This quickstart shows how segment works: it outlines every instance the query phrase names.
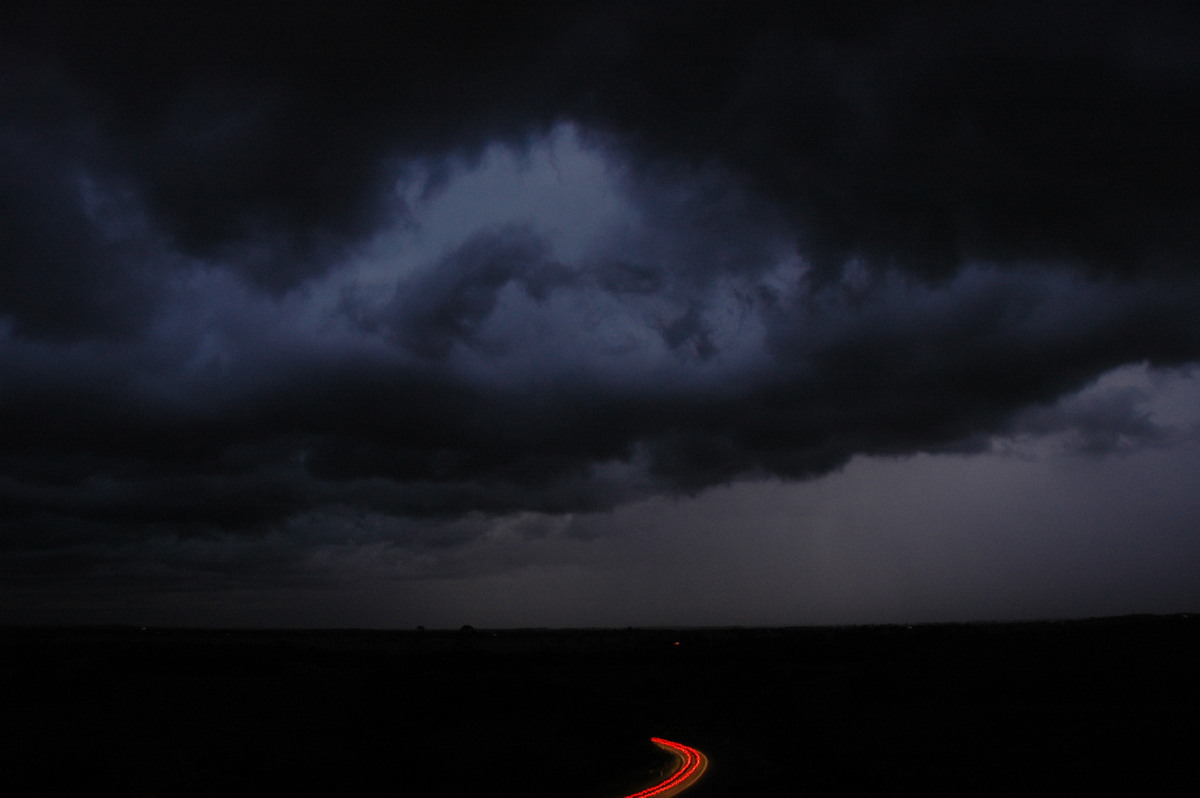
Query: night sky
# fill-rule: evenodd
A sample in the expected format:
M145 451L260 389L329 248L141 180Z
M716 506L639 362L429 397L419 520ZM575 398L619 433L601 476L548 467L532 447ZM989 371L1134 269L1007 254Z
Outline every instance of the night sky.
M1200 610L1200 10L1194 2L828 2L282 3L8 3L0 14L0 623L452 627L830 624L1065 617Z

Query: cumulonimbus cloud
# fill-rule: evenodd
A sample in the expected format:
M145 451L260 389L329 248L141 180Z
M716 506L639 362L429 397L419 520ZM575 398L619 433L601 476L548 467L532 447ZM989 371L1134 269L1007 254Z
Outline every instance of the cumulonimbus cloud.
M1072 423L1069 414L1028 415L1123 363L1184 364L1200 355L1195 106L1200 100L1195 13L1188 4L1160 3L1135 15L1123 4L815 3L784 11L753 3L368 4L355 12L274 5L125 10L55 4L4 11L0 199L0 366L0 511L17 528L259 530L332 507L412 517L602 508L658 492L690 491L748 476L812 477L860 455L981 447L990 435ZM430 177L415 202L433 202L496 147L536 160L565 126L578 140L575 155L604 161L625 202L623 216L564 256L535 218L497 227L460 219L446 247L372 284L350 265L391 229L419 228L395 187L415 168ZM1128 403L1087 417L1087 424L1133 430Z

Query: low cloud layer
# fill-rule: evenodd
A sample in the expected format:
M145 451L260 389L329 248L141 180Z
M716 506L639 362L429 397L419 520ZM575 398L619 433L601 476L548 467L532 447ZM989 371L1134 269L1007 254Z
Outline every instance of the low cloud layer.
M833 473L858 456L993 451L998 442L1059 436L1091 456L1163 447L1187 433L1148 417L1143 395L1126 388L1066 400L1125 364L1182 368L1200 358L1195 107L1200 97L1196 11L1186 3L825 3L782 12L752 3L583 3L293 8L285 5L111 8L55 3L5 10L0 45L0 541L14 574L117 560L156 541L242 541L216 570L238 573L238 557L274 540L270 561L312 562L323 534L372 545L461 546L501 529L560 527L560 518L752 479L804 480ZM145 558L172 574L178 550Z

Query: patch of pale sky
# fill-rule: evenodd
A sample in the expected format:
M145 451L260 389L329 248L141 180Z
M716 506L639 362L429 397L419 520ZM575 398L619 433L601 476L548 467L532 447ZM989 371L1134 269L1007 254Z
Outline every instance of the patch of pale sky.
M1156 442L1160 445L1173 441L1194 440L1200 437L1200 376L1192 366L1156 368L1142 362L1123 365L1102 374L1078 392L1060 398L1055 404L1055 409L1067 409L1104 401L1106 397L1122 394L1136 396L1134 409L1145 421L1161 430L1163 438ZM1039 435L1023 433L995 437L992 442L992 452L1029 459L1066 457L1073 462L1079 448L1080 430L1068 428ZM1118 436L1111 454L1131 451L1153 442Z

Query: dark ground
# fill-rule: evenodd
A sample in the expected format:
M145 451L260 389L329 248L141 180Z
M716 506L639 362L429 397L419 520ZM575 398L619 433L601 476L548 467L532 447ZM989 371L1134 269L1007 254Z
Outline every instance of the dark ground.
M771 795L1200 795L1196 720L1200 704L1200 618L1180 615L1037 623L795 629L528 631L254 631L0 628L0 793L11 796L60 794L69 788L132 795L314 795L491 796L616 798L650 783L669 758L648 742L653 734L700 747L712 760L710 771L688 797Z

